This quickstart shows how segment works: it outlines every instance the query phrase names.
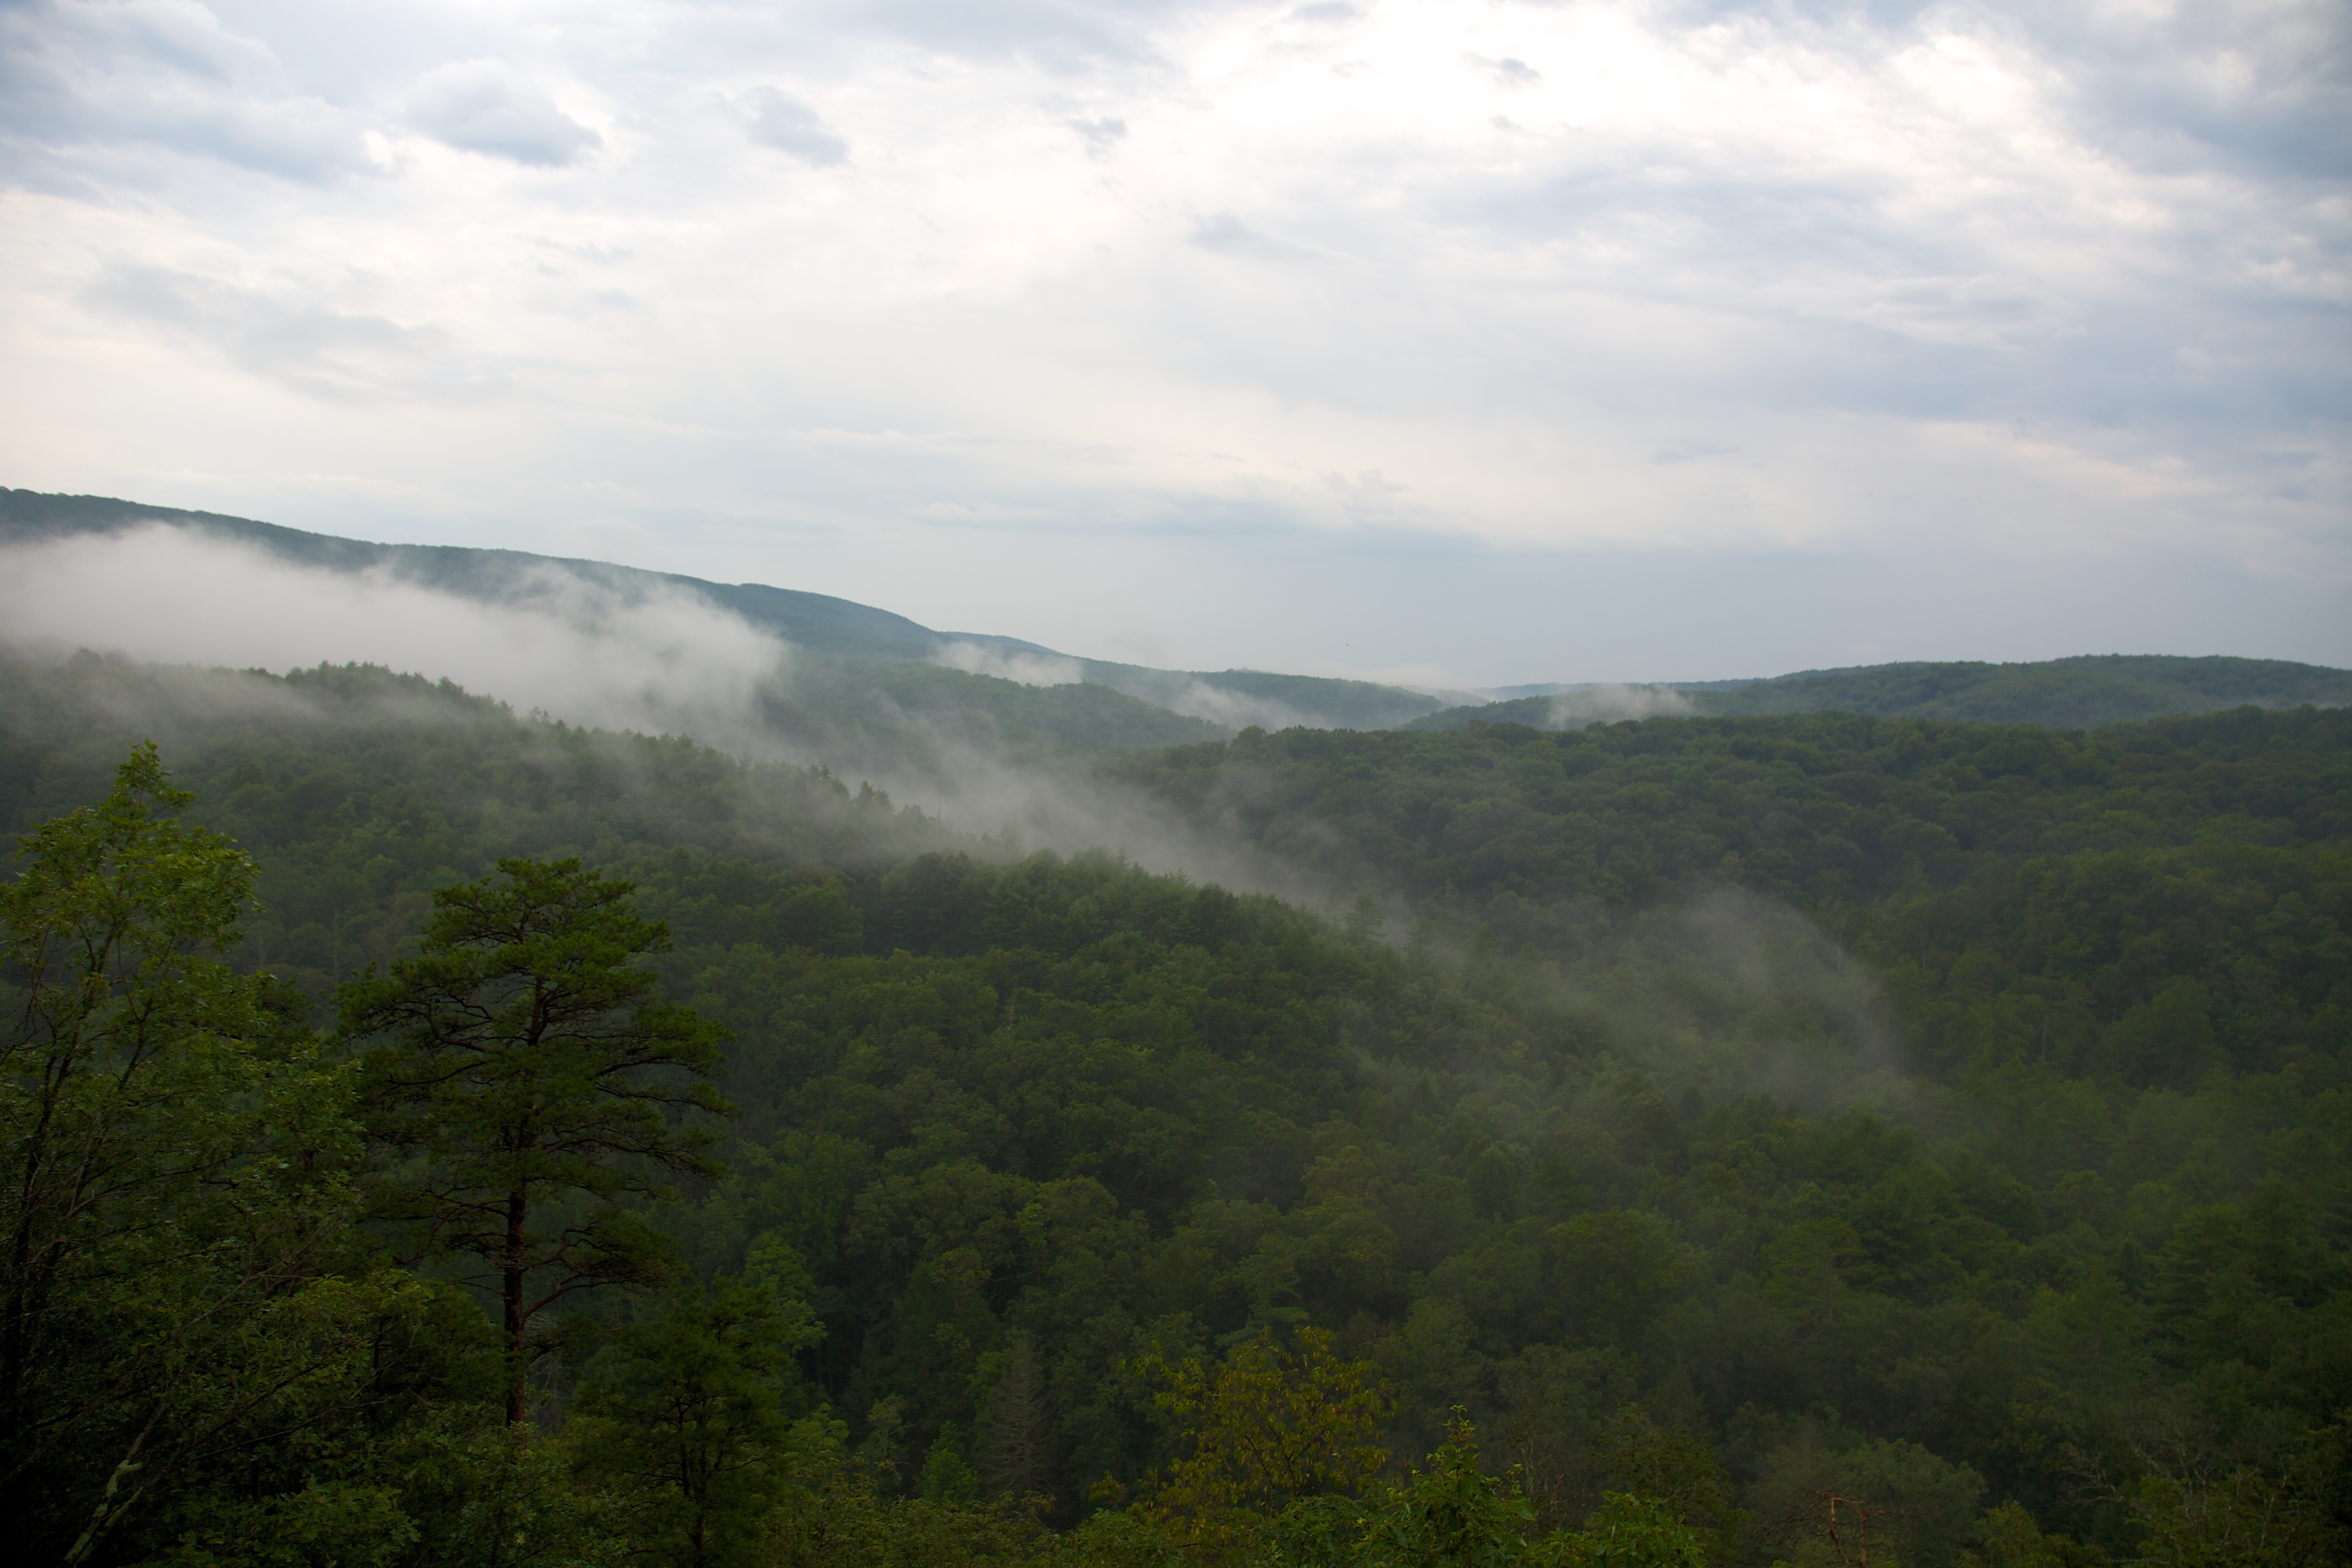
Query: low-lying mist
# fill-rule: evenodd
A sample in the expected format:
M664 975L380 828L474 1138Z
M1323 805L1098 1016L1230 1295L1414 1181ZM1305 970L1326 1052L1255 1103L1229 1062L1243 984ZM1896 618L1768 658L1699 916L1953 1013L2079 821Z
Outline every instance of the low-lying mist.
M1537 1142L1549 1117L1622 1118L1630 1103L1652 1095L1677 1104L1714 1104L1757 1096L1818 1117L1859 1105L1906 1121L1927 1110L1921 1085L1909 1075L1897 1019L1874 974L1796 908L1739 888L1712 888L1641 910L1606 909L1594 900L1570 900L1550 938L1507 951L1494 924L1456 909L1414 923L1408 943L1467 982L1472 992L1510 998L1515 1016L1550 1019L1571 1068L1560 1076L1561 1059L1454 1064L1462 1106L1517 1141Z
M950 642L933 655L933 663L971 674L989 676L1032 687L1049 687L1083 683L1085 671L1077 660L1063 656L965 642Z
M1666 686L1611 684L1580 688L1555 693L1550 700L1547 728L1557 730L1580 729L1591 724L1655 717L1679 717L1696 713L1699 708L1686 693Z
M162 525L117 535L58 540L0 551L0 613L15 658L56 667L84 646L157 663L273 669L362 661L456 683L522 710L605 731L680 735L753 761L824 765L852 787L867 782L922 815L892 814L920 830L860 826L873 854L955 848L987 858L1107 849L1145 868L1327 910L1369 888L1400 946L1433 929L1329 824L1292 822L1283 847L1261 844L1226 809L1200 813L1091 768L1083 751L1024 761L979 709L916 710L793 649L727 611L684 592L635 596L553 570L525 580L509 603L484 603L378 573L356 575L296 566L245 546ZM1817 1111L1862 1101L1900 1110L1905 1096L1895 1028L1869 976L1795 909L1727 890L1564 927L1515 984L1541 987L1595 1058L1650 1077L1663 1091L1717 1100L1757 1093ZM83 661L72 699L112 731L199 748L209 725L457 721L469 709L383 680L358 698L227 668L167 670ZM743 774L717 851L787 858L832 840L792 828L756 771ZM963 681L1009 680L1026 689L1073 687L1074 661L960 644L926 678L957 701ZM1558 695L1565 721L1675 711L1688 701L1665 688L1606 688ZM620 776L635 779L644 763L625 735L578 738ZM1433 945L1472 963L1480 915ZM816 735L793 723L819 710L856 720ZM1496 1086L1492 1115L1507 1124L1516 1089ZM43 721L19 702L10 727ZM649 773L630 788L668 788Z
M13 646L60 658L80 647L145 661L285 670L321 663L370 663L443 679L577 723L658 733L691 733L730 750L761 750L756 694L789 668L791 651L780 639L686 592L633 595L554 569L530 574L508 603L488 603L407 582L382 569L352 574L299 566L244 544L160 523L113 534L72 536L0 549L0 619Z
M982 716L952 723L814 668L777 637L687 591L635 595L551 567L530 573L497 604L403 580L385 569L352 574L298 565L241 543L161 523L112 534L74 536L0 549L0 624L14 656L57 663L81 647L142 662L282 671L323 664L364 663L440 680L577 725L688 737L734 754L825 767L853 784L867 783L970 835L1067 853L1106 847L1147 868L1313 904L1324 888L1264 854L1183 824L1137 791L1084 777L1082 752L1045 764L1016 759ZM249 712L299 700L271 683L181 679L165 688L130 681L90 689L125 721L152 726L201 712ZM958 643L940 661L968 675L1032 686L1076 684L1076 661ZM838 720L817 732L795 725L811 693L825 696Z

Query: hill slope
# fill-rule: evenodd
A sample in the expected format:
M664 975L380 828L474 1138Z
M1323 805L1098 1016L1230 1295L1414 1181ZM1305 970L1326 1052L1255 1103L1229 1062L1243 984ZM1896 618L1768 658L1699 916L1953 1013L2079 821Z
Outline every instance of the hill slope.
M1181 671L1069 658L1035 643L1003 635L934 630L900 615L833 596L760 584L728 584L595 562L503 550L376 543L314 533L253 520L106 498L0 489L0 545L121 532L155 522L260 549L289 563L342 574L383 572L407 583L472 600L504 604L539 597L562 578L588 583L628 599L665 591L698 596L783 638L797 649L835 658L895 663L943 662L981 676L1012 674L1033 686L1066 671L1066 682L1108 689L1178 715L1225 726L1386 727L1442 705L1434 697L1374 683L1244 670ZM1086 734L1099 728L1099 700L1085 699L1069 731L1055 743L1084 750ZM1197 737L1164 730L1134 743L1171 743Z
M727 584L594 562L504 550L367 543L246 519L102 498L0 489L0 545L119 532L155 522L257 548L292 564L343 574L375 572L467 600L524 603L566 580L592 584L625 601L664 592L697 597L829 662L819 689L770 707L769 722L813 759L856 771L902 767L918 756L918 774L952 768L937 745L907 732L901 693L919 688L926 723L962 746L1017 753L1022 760L1087 755L1120 746L1177 744L1206 737L1200 728L1456 729L1473 722L1517 723L1549 731L1630 718L1832 711L2078 728L2242 706L2352 705L2352 672L2275 660L2108 655L2027 663L1914 662L1798 672L1770 679L1620 686L1516 686L1507 700L1448 708L1441 697L1373 682L1243 669L1191 672L1076 658L1004 634L940 632L892 612L820 594L756 584ZM1044 690L1088 686L1095 693L1017 697L986 684L912 679L860 665L933 664ZM1105 689L1175 717L1165 721L1104 699Z
M938 1478L1003 1474L1013 1447L1050 1523L1092 1529L1103 1478L1139 1497L1189 1449L1150 1360L1228 1364L1311 1327L1389 1394L1380 1446L1425 1455L1459 1408L1553 1524L1644 1488L1710 1537L1710 1564L1829 1561L1806 1536L1823 1492L1865 1500L1905 1563L1962 1568L1970 1538L2020 1543L2006 1563L2152 1561L2223 1487L2319 1547L2275 1561L2333 1562L2343 1408L2352 1404L2352 1076L2351 715L2242 711L2092 732L1842 716L1666 720L1577 731L1253 735L1137 759L1132 773L1173 812L1360 872L1432 916L1409 942L1383 943L1376 900L1343 922L1094 856L1021 858L813 773L531 720L447 688L361 668L274 676L144 668L90 658L0 669L0 819L16 830L93 798L134 739L154 732L201 820L233 833L262 873L240 963L289 972L310 990L405 951L435 889L511 854L576 854L630 876L677 945L652 957L667 994L730 1029L724 1175L654 1211L698 1282L761 1279L823 1335L744 1387L796 1417L785 1529L847 1518L858 1541L766 1561L950 1568L994 1515ZM357 1391L245 1423L234 1465L156 1467L110 1562L157 1562L204 1529L263 1541L286 1500L365 1484L370 1529L415 1528L418 1562L459 1560L467 1509L500 1499L441 1439L499 1430L467 1363L469 1302L451 1287L413 1333L371 1332L319 1373ZM19 1538L62 1558L132 1438L222 1430L213 1404L100 1404L79 1446L34 1457L0 1490ZM212 1277L190 1267L113 1312L84 1310L46 1367L114 1369ZM263 1313L205 1367L220 1380L263 1369L307 1320ZM1174 1550L1060 1553L1025 1527L994 1563L1192 1562ZM657 1312L583 1298L565 1345ZM2083 1455L2115 1483L2086 1489L2053 1455ZM548 1510L585 1510L553 1473Z
M1454 730L1474 722L1513 723L1553 731L1614 720L1654 716L1734 716L1827 711L2080 729L2249 705L2266 709L2352 706L2352 671L2289 662L2233 658L2105 655L2020 663L1913 662L1801 672L1758 681L1565 689L1483 705L1454 707L1409 721L1404 728Z
M386 570L405 581L469 599L510 600L548 569L624 591L665 587L695 593L807 650L835 655L890 659L926 659L951 642L969 642L1033 651L1036 645L984 634L940 633L889 612L832 596L754 584L731 584L583 560L503 550L377 543L319 534L253 520L91 496L68 496L0 489L0 542L26 542L71 535L117 533L156 521L259 548L288 563L341 573Z

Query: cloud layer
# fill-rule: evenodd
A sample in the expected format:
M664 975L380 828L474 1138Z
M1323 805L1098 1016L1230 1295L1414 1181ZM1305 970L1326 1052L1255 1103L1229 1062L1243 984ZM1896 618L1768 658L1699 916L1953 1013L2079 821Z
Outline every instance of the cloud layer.
M2229 650L2352 659L2352 636L2277 632L2352 619L2352 486L2346 470L2352 308L2352 22L2328 0L2124 5L1573 3L1255 5L1101 0L761 7L547 0L509 7L331 5L311 16L257 0L39 0L0 11L0 297L10 322L0 455L13 484L121 493L404 539L479 539L814 588L1089 653L1186 666L1435 667L1455 680L1697 677L1838 661L1860 637L1827 622L1790 657L1722 669L1605 663L1593 643L1462 616L1447 647L1351 611L1307 562L1344 557L1400 590L1486 558L1506 580L1548 571L1556 596L1613 561L1822 560L1920 595L1920 626L1971 626L1950 560L2054 583L2230 581ZM1705 637L1722 605L1656 605L1656 649ZM2125 646L2176 652L2177 616L2123 616ZM1171 539L1212 563L1181 591L1153 564ZM2001 656L1948 637L1889 653Z
M758 752L775 749L759 725L758 689L785 671L787 647L732 615L686 594L628 599L576 578L548 573L495 605L408 583L382 571L351 574L303 568L247 547L158 524L103 536L82 536L0 549L0 617L8 645L67 653L80 646L147 661L283 670L322 663L368 662L441 679L575 723L679 734Z

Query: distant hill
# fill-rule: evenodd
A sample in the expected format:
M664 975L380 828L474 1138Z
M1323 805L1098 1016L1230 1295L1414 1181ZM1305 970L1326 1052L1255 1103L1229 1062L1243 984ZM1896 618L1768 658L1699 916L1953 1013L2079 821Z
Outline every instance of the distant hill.
M1212 738L1244 728L1444 729L1504 721L1552 730L1631 718L1832 711L2079 728L2249 705L2273 709L2352 704L2352 671L2266 659L2107 655L2030 663L1916 662L1803 671L1769 679L1633 685L1523 685L1496 689L1505 701L1449 707L1442 698L1380 683L1252 670L1183 671L1077 658L1009 635L938 631L891 612L833 596L759 584L725 584L595 562L501 550L377 543L319 534L247 519L104 498L0 489L0 544L120 531L155 521L248 544L290 563L341 573L377 571L462 597L505 603L548 592L565 576L625 595L688 592L778 635L800 650L812 679L767 714L776 732L844 767L898 765L929 756L919 773L954 765L943 759L974 749L1029 762Z
M1559 689L1550 694L1443 710L1409 721L1402 728L1454 730L1474 723L1518 723L1551 731L1627 718L1677 715L1731 716L1833 711L2077 729L2246 706L2274 709L2352 706L2352 671L2284 661L2231 658L2105 655L2023 663L1912 662L1802 672L1756 681Z
M811 651L883 659L927 659L951 643L971 643L1038 652L1037 645L986 634L940 633L892 613L832 596L754 584L730 584L594 562L502 550L367 542L313 533L253 520L89 496L67 496L0 489L0 542L17 542L81 534L105 534L158 521L252 545L290 563L348 574L385 568L401 579L463 597L506 602L551 566L574 577L623 590L683 589L693 592Z
M1379 730L1393 728L1444 706L1442 698L1373 682L1237 669L1212 672L1171 671L1089 660L1084 662L1085 678L1176 710L1216 720L1236 729L1253 724L1270 730L1300 726L1334 729Z
M1724 690L1692 693L1705 712L1726 714L1769 714L1827 710L1986 722L2028 722L2065 729L2252 706L2271 709L2352 705L2352 672L2292 662L2233 658L2105 655L2015 664L1912 663L1802 672Z
M474 599L507 603L543 590L551 571L625 594L685 590L779 635L805 653L901 664L946 661L984 677L1005 672L960 654L1065 657L1041 645L1000 634L937 631L898 614L829 595L757 584L720 584L680 574L505 550L377 543L323 535L247 519L107 498L0 489L0 545L84 534L108 534L158 522L255 546L289 563L348 574L383 569L409 583ZM1244 670L1180 671L1097 660L1070 659L1074 681L1108 689L1169 712L1229 730L1246 726L1385 729L1444 705L1440 699L1376 683ZM1115 721L1096 699L1082 699L1076 731L1085 734L1152 728L1128 719ZM1021 729L1049 719L1054 703L1026 700ZM1199 737L1192 728L1180 728L1133 743L1171 743ZM925 689L930 709L952 681Z

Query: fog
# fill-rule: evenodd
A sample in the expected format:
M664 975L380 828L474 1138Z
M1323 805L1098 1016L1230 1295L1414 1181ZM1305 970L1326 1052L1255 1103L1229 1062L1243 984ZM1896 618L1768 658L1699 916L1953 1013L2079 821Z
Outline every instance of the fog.
M1325 884L1226 835L1197 830L1136 792L1078 776L1074 767L1020 766L994 749L872 697L857 704L865 730L828 742L779 727L776 701L795 694L794 652L784 641L688 591L629 592L548 565L509 584L503 603L463 596L378 569L354 574L298 565L246 544L160 523L110 534L77 536L0 548L0 639L18 656L58 661L81 647L144 663L281 671L323 663L367 663L455 683L515 708L587 727L684 736L751 758L824 765L853 785L866 782L939 819L945 829L1034 849L1108 848L1146 868L1312 904L1325 898ZM938 662L976 675L1046 687L1076 681L1080 667L1071 659L961 642L944 649ZM163 702L184 731L185 702L239 711L301 704L280 688L257 682L173 681Z
M1552 696L1547 727L1557 730L1581 728L1591 724L1654 717L1684 716L1696 711L1696 705L1685 692L1664 685L1597 685L1560 691Z
M982 722L954 726L852 685L830 694L852 721L831 731L795 731L792 699L821 689L815 668L771 634L686 591L632 594L550 565L512 582L502 603L466 597L380 570L351 574L293 564L246 545L160 524L110 535L86 535L0 549L0 622L15 657L57 661L83 647L152 664L270 670L356 661L447 680L524 711L604 730L677 734L753 759L823 764L853 786L868 781L927 818L873 845L887 855L955 843L987 858L1105 848L1142 868L1322 909L1370 890L1392 939L1469 963L1482 916L1462 910L1433 924L1321 821L1288 822L1279 849L1259 843L1234 812L1256 775L1234 767L1197 815L1090 771L1083 749L1050 765L1017 761ZM1608 1071L1643 1073L1666 1091L1718 1100L1753 1092L1817 1110L1864 1101L1899 1112L1906 1102L1892 1025L1869 977L1796 910L1724 890L1667 908L1591 921L1570 911L1543 942L1537 984L1601 1043L1590 1093L1610 1093ZM183 668L87 687L115 722L198 744L205 725L274 712L297 721L362 721L261 678ZM1556 726L1690 710L1688 698L1667 688L1628 686L1563 691L1551 699ZM1040 687L1067 685L1081 673L1076 660L961 642L936 660L968 674ZM1275 705L1191 680L1176 704L1232 722L1276 719ZM812 840L777 821L741 852L803 855ZM1492 1114L1507 1125L1517 1088L1497 1080Z
M1622 934L1580 963L1566 982L1577 1005L1605 1021L1618 1050L1675 1089L1696 1089L1708 1100L1759 1094L1818 1115L1862 1103L1892 1113L1912 1109L1916 1087L1906 1081L1895 1017L1874 975L1801 911L1780 901L1739 889L1720 889L1629 921Z
M1239 729L1254 725L1271 731L1312 723L1312 720L1294 707L1272 699L1214 686L1192 679L1165 696L1155 696L1153 700L1181 714Z
M968 642L948 643L933 655L933 662L950 668L1011 680L1023 685L1041 688L1078 683L1085 678L1079 661L1064 656L1005 648Z
M1550 1017L1560 1037L1549 1053L1517 1042L1498 1060L1483 1058L1450 1063L1462 1107L1514 1142L1532 1146L1555 1134L1559 1117L1588 1124L1638 1126L1654 1102L1718 1104L1753 1095L1816 1117L1863 1105L1895 1121L1916 1121L1938 1112L1937 1092L1912 1075L1896 1017L1874 974L1798 909L1745 889L1726 886L1646 909L1609 910L1591 900L1567 900L1552 935L1514 953L1494 941L1479 917L1454 910L1417 925L1412 946L1451 970L1486 969L1482 984L1516 995L1526 1017ZM1359 1065L1370 1076L1403 1089L1420 1071L1364 1058Z
M791 650L776 637L687 592L627 595L550 567L519 581L508 604L482 602L407 582L382 568L354 574L296 565L254 547L160 524L111 534L77 536L0 549L0 619L17 647L61 655L84 647L143 661L283 670L321 663L369 662L457 684L578 724L695 735L739 750L757 744L756 692L788 668Z

